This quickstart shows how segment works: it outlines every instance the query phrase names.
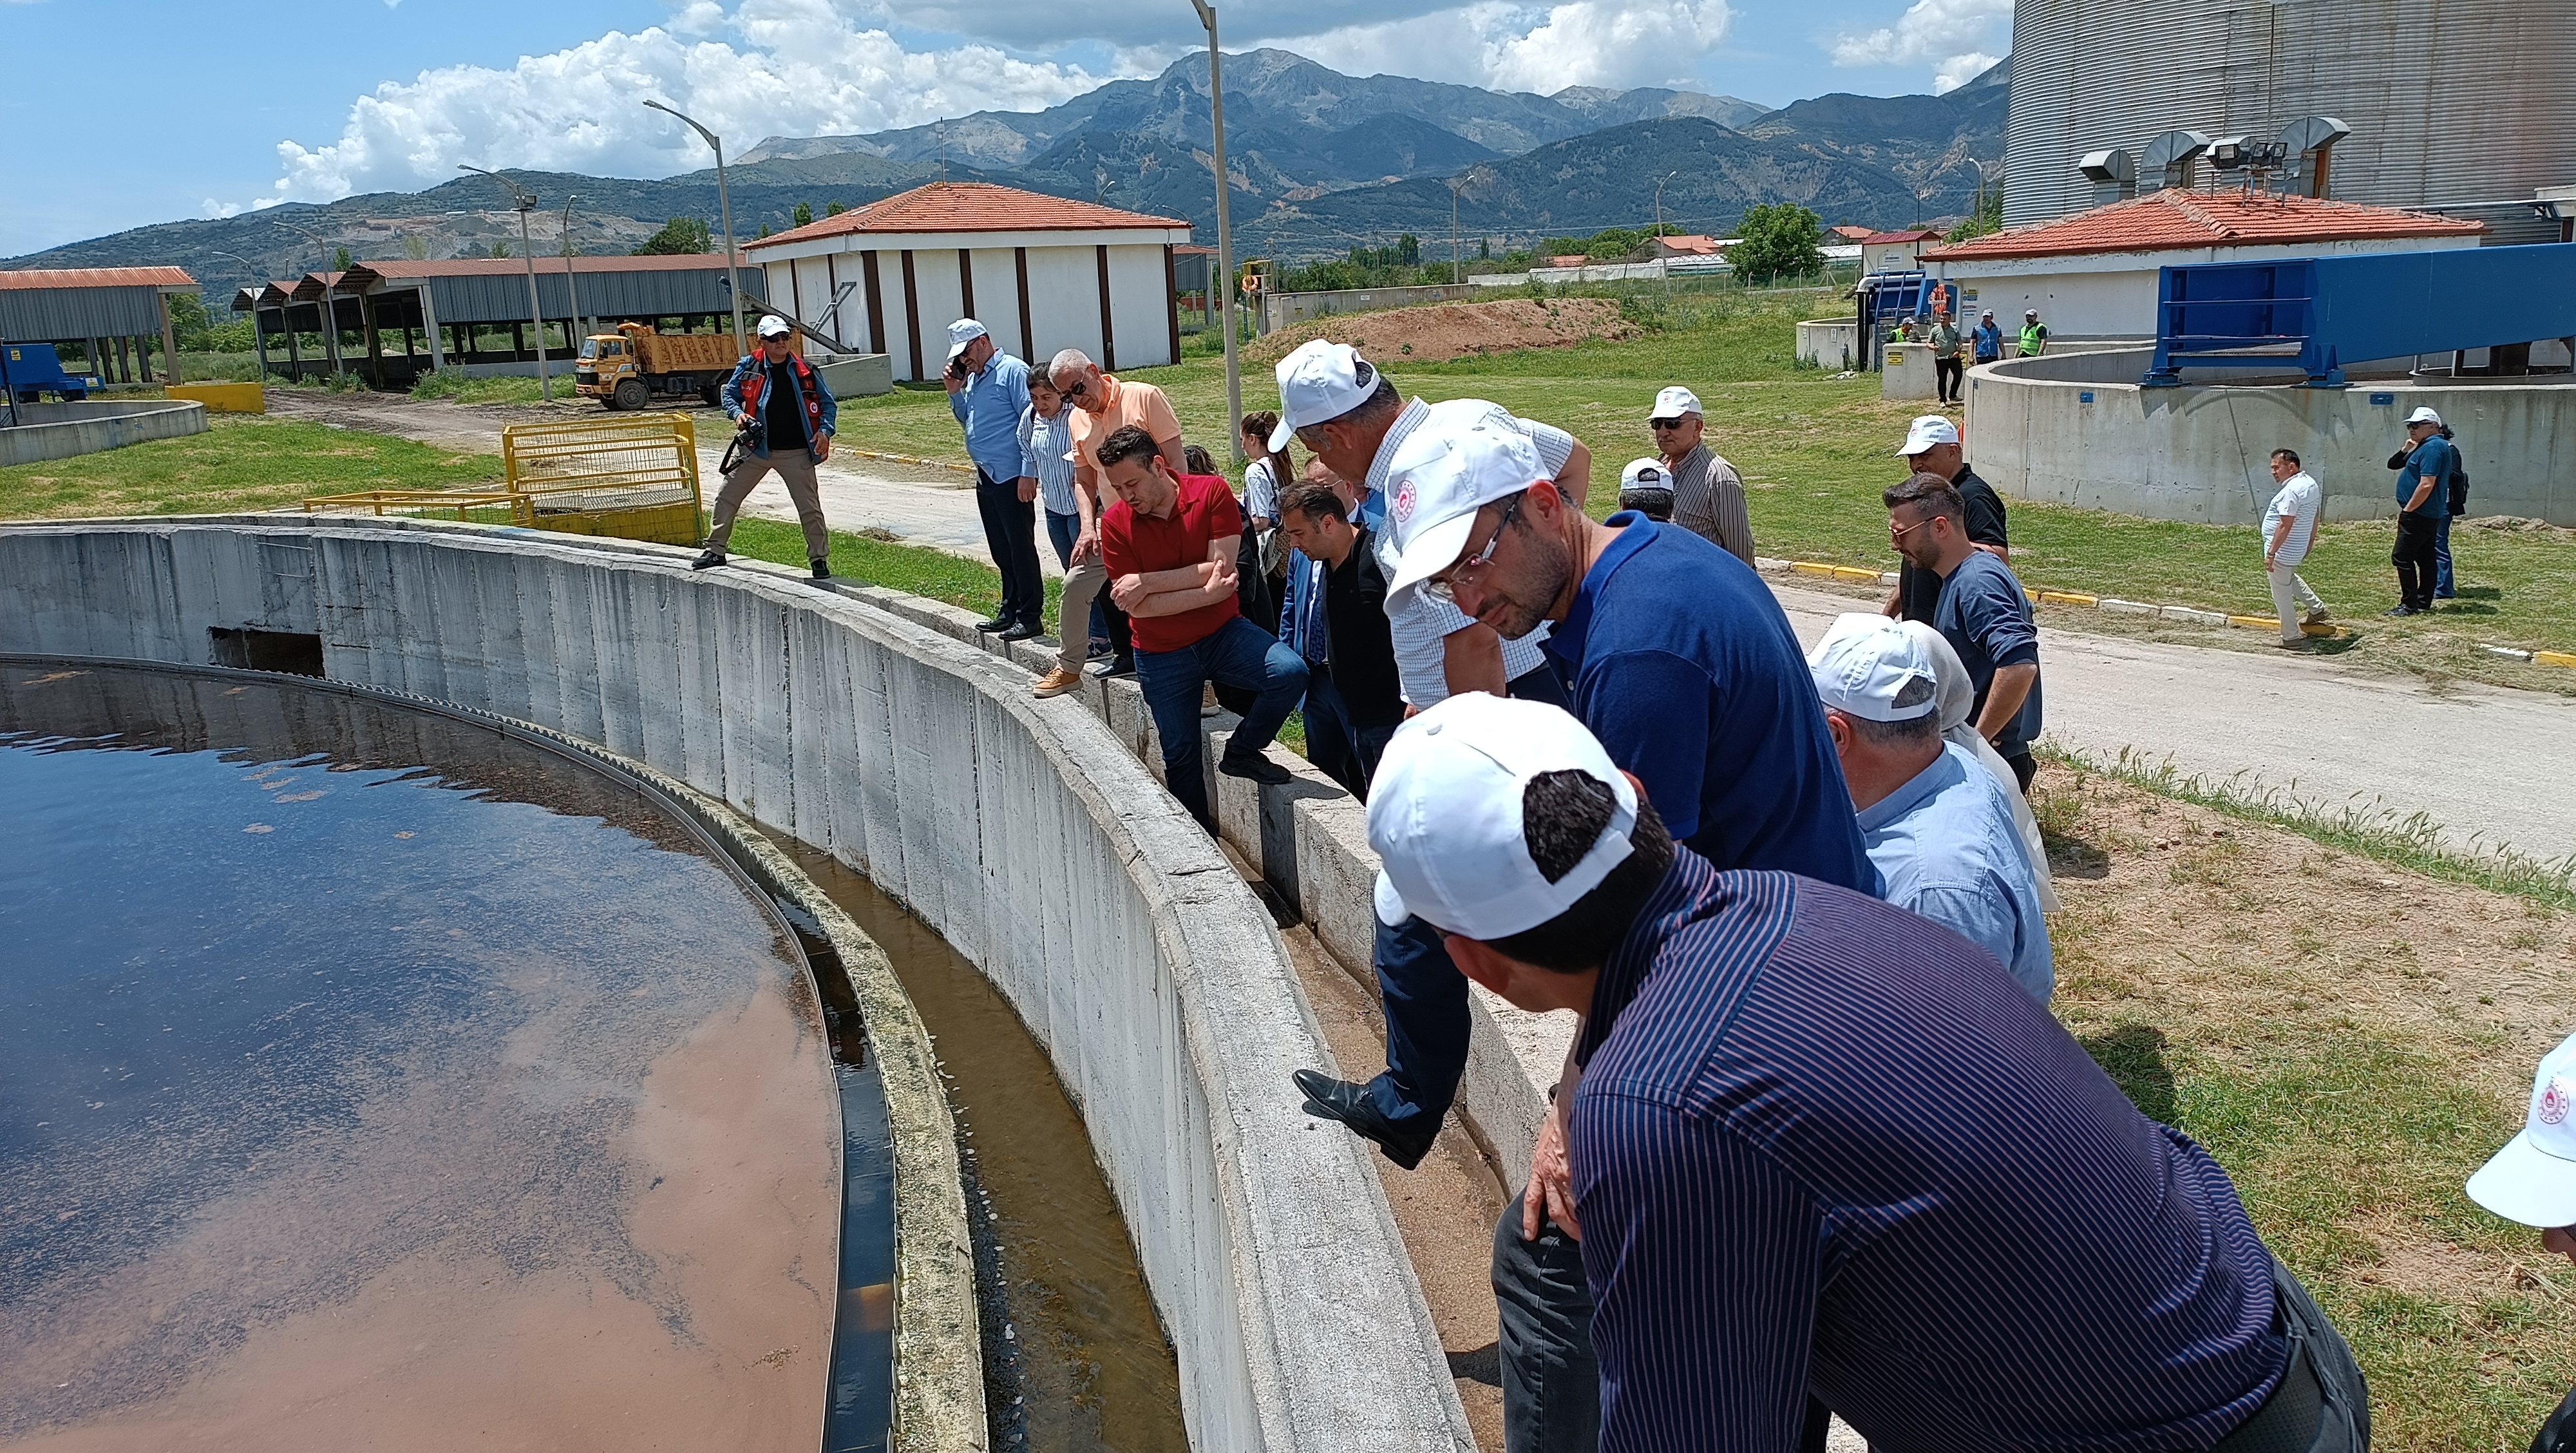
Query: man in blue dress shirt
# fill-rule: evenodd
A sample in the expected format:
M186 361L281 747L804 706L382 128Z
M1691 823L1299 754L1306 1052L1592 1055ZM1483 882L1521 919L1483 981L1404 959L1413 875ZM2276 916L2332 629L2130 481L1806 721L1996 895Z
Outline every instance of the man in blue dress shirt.
M990 554L1002 576L1002 600L996 615L978 626L1007 640L1027 639L1043 633L1044 592L1035 541L1038 480L1024 475L1019 424L1030 405L1027 364L999 350L980 321L968 318L950 324L951 345L943 377L953 415L963 428L967 452L977 471L977 503Z
M1573 1183L1600 1362L1600 1446L1611 1453L1780 1453L1822 1446L1826 1413L1838 1414L1882 1453L2093 1453L2153 1449L2358 1453L2368 1447L2367 1387L2341 1336L2257 1237L2226 1174L2198 1145L2141 1115L2082 1048L1988 953L1908 912L1798 874L1720 871L1667 834L1649 801L1580 725L1545 704L1469 695L1410 720L1388 745L1368 808L1380 917L1410 912L1442 928L1461 971L1524 1009L1582 1014L1572 1108Z

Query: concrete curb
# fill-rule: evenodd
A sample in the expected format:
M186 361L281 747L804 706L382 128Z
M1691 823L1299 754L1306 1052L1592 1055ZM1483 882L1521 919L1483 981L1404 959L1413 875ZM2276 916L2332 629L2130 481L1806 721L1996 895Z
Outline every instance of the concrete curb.
M767 567L690 572L686 550L506 528L332 517L235 516L0 526L0 645L19 650L197 663L210 659L209 627L318 635L329 674L526 720L635 759L852 865L933 925L1010 998L1081 1111L1181 1360L1183 1414L1195 1447L1460 1453L1473 1447L1442 1345L1379 1185L1355 1141L1302 1114L1286 1077L1297 1066L1330 1062L1266 910L1133 755L1138 739L1080 706L1031 700L1026 673L870 602Z
M2190 607L2128 601L2091 594L2025 586L2025 593L2032 603L2096 609L2106 613L2146 617L2213 628L2230 627L2278 632L2278 621L2275 617L2234 614ZM1756 568L1766 573L1792 573L1893 587L1899 578L1894 572L1873 572L1859 568L1757 556ZM2344 634L2338 626L2322 623L2302 627L2305 635L2329 639Z

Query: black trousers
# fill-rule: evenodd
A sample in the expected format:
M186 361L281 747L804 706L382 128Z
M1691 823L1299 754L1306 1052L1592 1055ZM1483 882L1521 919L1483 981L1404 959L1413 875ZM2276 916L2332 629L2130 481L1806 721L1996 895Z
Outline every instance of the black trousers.
M2391 558L2397 573L2402 605L2421 610L2431 610L2437 581L2436 520L2420 511L2410 511L2398 515L2396 543Z
M1953 402L1958 400L1962 392L1964 367L1962 360L1953 358L1935 358L1936 378L1936 388L1940 402Z
M1044 594L1036 544L1036 503L1019 499L1016 479L996 481L978 469L976 494L980 517L991 556L1002 577L1002 599L996 618L1044 630Z

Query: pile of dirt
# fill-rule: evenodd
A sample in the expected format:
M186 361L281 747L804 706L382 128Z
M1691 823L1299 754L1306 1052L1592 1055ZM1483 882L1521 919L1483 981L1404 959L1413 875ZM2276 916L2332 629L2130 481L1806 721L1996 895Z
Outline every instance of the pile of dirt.
M1616 300L1600 298L1547 299L1516 298L1489 302L1442 304L1317 319L1270 334L1252 345L1245 355L1253 362L1272 362L1315 337L1350 344L1381 364L1401 358L1424 362L1536 347L1566 346L1596 339L1616 341L1638 338L1644 331L1621 316Z

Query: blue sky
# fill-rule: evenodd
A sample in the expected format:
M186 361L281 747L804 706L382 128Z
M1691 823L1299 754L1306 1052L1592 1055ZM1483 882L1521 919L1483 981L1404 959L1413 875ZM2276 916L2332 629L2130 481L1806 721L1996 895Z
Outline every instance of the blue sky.
M1200 40L1187 0L1086 9L1034 0L777 0L0 0L0 121L12 143L0 162L0 257L154 222L380 190L412 190L453 176L458 162L654 177L705 165L704 151L636 100L657 93L747 147L765 135L870 131L984 109L1040 109L1114 77L1154 73ZM1228 50L1280 45L1357 75L1380 71L1544 93L1569 85L1681 85L1775 105L1830 91L1894 94L1946 88L2008 49L2011 0L1858 0L1838 6L1734 0L1237 0L1219 10Z

